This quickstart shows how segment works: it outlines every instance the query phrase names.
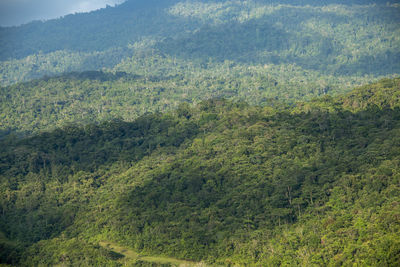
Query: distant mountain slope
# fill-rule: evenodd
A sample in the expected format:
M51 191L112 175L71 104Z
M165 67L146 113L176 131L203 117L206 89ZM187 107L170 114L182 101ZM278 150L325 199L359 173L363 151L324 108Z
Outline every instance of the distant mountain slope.
M78 127L72 126L24 139L9 138L1 142L0 173L0 230L3 234L0 244L8 254L0 253L1 261L18 265L78 265L83 264L117 266L134 264L134 260L125 259L98 245L100 241L109 240L144 254L167 255L179 258L206 261L210 264L275 266L284 265L344 265L393 266L399 262L400 210L400 114L398 93L399 79L382 81L356 90L345 97L327 97L299 103L294 107L279 106L257 107L216 99L202 102L195 106L183 104L174 112L144 116L131 123L119 121ZM369 105L352 105L365 100Z
M56 19L43 22L34 22L15 27L0 28L0 56L2 60L13 58L20 58L40 52L46 53L63 50L86 52L101 51L114 47L124 47L146 37L156 38L163 37L170 37L174 38L185 32L196 30L201 25L195 20L180 17L170 13L169 9L181 4L181 6L192 3L196 4L201 3L194 1L184 2L177 0L152 1L136 0L130 0L115 7L110 7L88 13L68 15L60 19ZM270 5L289 4L297 4L294 6L304 6L308 4L322 6L340 3L346 5L354 3L366 5L367 1L251 1L242 4L245 12L253 6L260 6L263 13L263 7ZM201 1L203 6L220 6L219 11L228 15L223 21L229 20L229 16L235 15L235 7L239 4L232 1ZM382 19L391 20L395 19L392 14L385 18L378 13L383 11L384 5L379 9L373 9L375 13L370 12L369 16ZM224 8L233 8L233 14L229 14L229 11ZM212 8L207 15L214 16ZM377 1L370 1L370 3L377 3ZM287 27L293 27L290 23ZM381 1L385 4L390 2ZM195 13L196 9L191 11Z
M188 36L168 39L155 46L162 51L181 57L206 59L211 58L222 61L227 59L242 62L252 63L296 64L308 69L337 74L351 74L358 73L379 74L398 73L400 69L400 40L392 34L399 32L400 13L397 6L348 6L338 5L316 6L265 5L254 2L229 2L222 4L203 4L188 2L175 5L171 10L172 14L211 23Z
M163 36L166 32L175 34L185 29L185 24L178 19L164 15L164 9L172 3L177 1L170 0L158 1L132 0L113 8L111 7L92 12L73 15L68 15L60 19L51 20L44 22L35 22L17 27L0 28L0 39L1 43L0 56L2 60L13 58L20 58L40 52L47 53L62 50L85 52L102 51L114 47L123 47L140 39L146 36Z
M69 15L60 19L43 22L34 22L18 27L0 28L0 81L3 85L68 71L111 69L117 64L138 53L152 53L188 60L206 62L232 60L239 64L294 64L308 70L315 70L325 74L346 75L387 75L400 73L400 6L397 2L355 1L185 1L172 0L158 1L130 0L116 7L111 7L83 14Z

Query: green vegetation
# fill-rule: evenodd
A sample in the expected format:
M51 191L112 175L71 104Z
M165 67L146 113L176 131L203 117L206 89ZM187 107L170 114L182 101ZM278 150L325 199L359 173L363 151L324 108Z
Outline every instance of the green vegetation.
M96 265L121 266L124 260L122 251L105 246L102 241L145 255L154 255L206 262L212 265L302 265L306 266L341 265L393 266L399 262L400 248L400 124L399 79L386 79L335 98L327 96L290 107L272 102L264 107L251 106L245 103L216 99L201 102L196 105L181 104L175 111L142 116L132 122L112 121L95 125L71 126L25 138L8 137L2 141L0 168L0 229L4 234L0 245L13 253L11 258L1 254L1 262L24 265ZM147 264L145 259L138 264Z
M266 0L230 1L129 0L119 6L84 14L70 15L60 19L0 29L0 263L15 266L370 266L395 266L400 264L400 73L400 8L398 1L336 0Z
M301 68L280 66L258 66L250 69L225 62L203 72L186 74L190 72L190 65L179 74L164 78L150 76L146 73L158 73L155 66L148 63L149 72L144 67L141 71L142 76L127 74L123 72L110 73L94 72L73 73L51 78L46 78L25 83L21 83L0 89L0 137L12 134L29 134L57 128L73 123L87 124L94 121L99 122L116 118L121 118L126 121L131 121L148 112L161 112L176 109L181 102L197 103L205 99L220 97L235 100L243 100L254 105L269 105L280 98L292 104L295 100L306 100L319 95L330 94L334 95L350 89L339 85L346 83L350 86L372 80L372 77L346 77L320 76L315 72L302 70ZM169 58L156 58L160 69L164 62L168 62ZM226 70L230 70L230 74L226 74ZM126 70L121 66L121 70Z
M210 57L221 60L229 59L241 62L249 62L281 64L286 63L299 65L306 69L311 69L334 74L386 74L399 72L399 56L400 40L398 36L399 13L396 6L345 6L341 5L315 6L268 5L257 2L225 1L221 3L183 2L176 5L170 11L173 15L186 17L200 20L205 23L211 21L211 25L203 27L188 37L166 40L160 45L161 49L173 54L187 58L197 57L205 59Z
M171 58L173 63L166 69L160 70L162 76L168 76L171 72L178 72L187 65L180 66L180 62L199 62L193 65L197 73L203 71L206 64L230 61L244 68L255 65L273 65L278 68L282 66L289 68L294 65L306 71L314 71L320 75L349 76L356 76L360 78L366 75L375 76L400 74L400 15L398 3L368 1L303 1L289 4L284 1L186 1L170 0L158 1L130 0L119 6L85 14L70 15L58 20L31 23L18 27L0 28L0 84L7 85L40 77L74 71L100 70L115 71L115 66L122 63L128 71L132 66L126 66L126 60L152 62L155 56ZM141 65L135 67L140 70Z
M188 266L186 267L195 266L207 266L204 264L181 260L168 257L152 256L146 256L140 255L131 249L130 248L122 247L114 243L104 241L99 243L100 245L117 253L126 257L128 261L133 261L137 264L150 263L157 264L161 264L177 266Z
M42 53L31 55L22 59L7 60L0 63L0 83L4 85L14 84L20 81L26 81L56 74L78 71L100 70L106 68L110 68L119 63L124 58L129 57L133 54L131 49L111 49L101 52L92 52L90 53L78 52L58 51L47 54Z

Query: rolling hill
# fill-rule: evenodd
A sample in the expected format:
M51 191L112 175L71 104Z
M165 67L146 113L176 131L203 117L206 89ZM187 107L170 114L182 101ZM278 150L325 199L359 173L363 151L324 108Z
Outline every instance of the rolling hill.
M129 0L121 5L47 21L38 21L15 27L0 28L0 265L23 266L369 266L398 266L400 258L400 1L323 0L179 1Z
M298 103L293 107L281 105L260 107L218 99L205 101L193 106L183 103L174 112L149 114L132 122L114 121L97 125L71 126L25 138L10 138L2 141L0 173L1 188L0 225L2 233L2 261L23 265L119 265L134 261L98 245L105 240L127 247L143 255L161 255L213 264L287 265L304 265L357 264L373 266L392 266L399 262L400 243L399 204L400 124L399 79L381 81L355 90L344 96L323 98Z

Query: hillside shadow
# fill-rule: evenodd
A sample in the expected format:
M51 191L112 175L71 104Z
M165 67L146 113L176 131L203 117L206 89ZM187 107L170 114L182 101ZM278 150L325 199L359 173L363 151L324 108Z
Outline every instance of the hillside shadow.
M42 207L37 199L1 215L1 230L13 239L32 242L55 237L73 224L79 211L94 208L87 205L92 197L105 192L96 190L106 182L109 166L119 162L127 168L144 157L161 150L172 152L168 162L157 162L157 170L150 173L142 185L128 188L117 196L118 208L113 212L115 230L124 229L125 233L139 235L157 225L161 233L146 242L156 242L157 238L164 238L164 233L172 233L171 240L185 236L188 248L201 253L186 256L193 258L207 251L207 246L239 231L257 228L267 224L274 225L277 219L291 223L297 220L298 209L304 210L313 202L323 204L325 193L343 173L356 174L364 168L359 164L363 162L373 166L397 153L393 135L400 127L400 109L383 109L373 106L355 113L342 109L331 112L317 108L297 113L282 111L263 117L257 112L247 112L248 105L236 105L247 116L241 118L237 110L231 113L223 101L208 101L200 109L204 116L196 117L182 107L175 116L158 114L144 115L134 122L112 121L97 125L71 126L23 139L17 139L10 142L1 142L0 171L1 181L8 185L10 190L17 191L32 187L33 192L49 192L57 195L49 185L58 184L62 190L86 190L56 207L50 202ZM200 137L195 146L200 150L178 150L182 144L192 142L196 136ZM272 158L280 172L265 172L264 163ZM263 156L256 144L261 142L273 152L270 156ZM293 197L304 200L292 206L287 199L288 186ZM310 203L306 188L316 194ZM199 127L200 121L209 125L207 131ZM224 134L234 130L238 131L228 139ZM299 159L309 163L303 165L296 165ZM286 155L294 155L297 161L292 161ZM308 148L318 147L318 154ZM328 98L326 106L334 106ZM121 179L118 189L125 187ZM18 222L17 226L11 226L8 222ZM42 212L39 218L34 216L38 211ZM234 146L228 142L235 137ZM78 201L76 206L72 205L70 201ZM65 207L68 217L63 216ZM308 162L313 156L314 162Z
M174 56L181 57L187 60L192 58L199 59L206 61L210 58L217 61L232 60L246 61L253 60L257 52L261 50L265 50L277 52L286 49L285 45L289 38L289 34L282 30L264 21L257 20L253 20L244 23L232 22L226 24L213 26L208 25L203 27L198 31L191 35L180 39L175 39L169 38L156 45L156 48L163 52Z
M170 147L177 148L185 141L194 137L198 133L197 125L189 121L181 122L175 118L158 114L151 114L142 116L133 122L126 122L117 120L83 126L72 125L26 138L21 138L9 136L8 140L0 140L3 150L0 162L0 173L3 177L10 176L25 175L30 172L36 173L49 171L58 165L70 169L67 173L57 178L63 180L70 174L81 170L91 172L97 170L100 166L111 165L117 161L130 162L139 160L159 148Z
M325 70L327 64L332 64L332 59L340 53L342 47L332 39L317 32L300 36L297 31L301 31L300 25L311 18L318 19L321 14L307 9L298 9L290 7L286 7L268 14L242 22L235 20L220 24L206 23L197 30L184 36L168 37L153 46L162 53L187 60L207 62L211 60L219 62L226 60L235 61L239 63L268 64L296 64L307 69L320 70ZM323 14L325 18L331 21L350 21L346 15L329 13ZM302 50L313 55L296 55ZM196 17L189 20L195 21ZM290 24L290 29L286 24Z
M219 123L219 130L210 131L209 136L215 141L207 147L201 147L199 154L184 153L170 164L162 165L162 171L148 173L146 177L151 178L143 184L121 195L117 203L121 208L114 215L119 218L119 224L113 226L115 231L121 230L137 237L138 243L149 245L143 249L161 249L166 244L158 241L168 239L172 244L185 236L185 249L189 257L201 257L203 252L225 238L245 235L249 229L255 230L264 227L271 229L283 222L291 224L297 221L298 215L312 205L322 206L327 199L328 192L343 175L361 175L365 170L365 166L377 166L383 161L398 155L398 143L395 139L396 133L400 127L400 109L382 109L372 106L356 113L341 109L335 112L319 109L293 114L285 112L255 122L248 129L256 125L258 133L252 136L244 133L235 139L236 148L223 138L223 123ZM253 146L256 141L274 152L270 155L263 152L255 153L259 146ZM165 247L171 253L179 253L179 246L172 252L170 247ZM271 137L270 133L277 131L283 135ZM299 202L293 205L288 194ZM159 232L157 236L149 235L153 230ZM242 155L238 155L237 149L244 151ZM307 164L297 165L300 160ZM140 237L146 237L146 240L140 241ZM385 151L376 149L385 147ZM230 163L234 157L235 164ZM241 128L236 124L234 129ZM313 195L310 201L310 191Z
M92 196L86 195L89 191L94 192L105 182L101 174L113 165L118 162L120 171L154 152L169 152L174 151L185 142L189 142L198 132L197 125L188 119L158 114L151 114L143 116L132 122L117 120L83 126L72 125L26 138L12 136L0 141L0 182L7 192L12 192L13 199L6 202L6 206L0 206L0 229L8 238L27 244L32 244L42 240L54 238L75 223L75 219L79 212L88 208L87 203ZM63 193L72 192L72 186L75 193L64 200ZM28 190L27 199L22 196L23 190ZM52 188L53 184L58 188L56 193ZM21 205L14 204L16 200L20 201ZM0 197L6 197L3 192Z

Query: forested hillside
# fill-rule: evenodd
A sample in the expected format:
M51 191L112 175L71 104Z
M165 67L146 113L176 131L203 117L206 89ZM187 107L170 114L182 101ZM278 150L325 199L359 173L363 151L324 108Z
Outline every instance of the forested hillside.
M254 105L270 105L277 101L291 103L300 100L305 100L321 95L329 94L334 95L344 91L350 90L351 86L369 81L372 77L343 76L321 75L314 71L306 71L294 66L260 66L248 68L230 62L209 66L207 70L197 72L193 70L195 63L185 63L185 68L175 70L169 66L171 58L154 57L153 60L127 62L117 68L125 71L128 66L132 66L139 75L133 75L122 71L113 73L95 71L78 73L72 73L54 77L50 77L0 88L0 138L10 134L26 135L52 129L73 123L83 124L119 118L130 121L148 112L162 112L174 109L182 102L197 103L203 100L218 97L239 101L245 101ZM163 78L160 73L166 69L171 72L176 71L171 76ZM145 68L138 68L136 62L139 64Z
M15 27L0 27L0 265L23 266L372 266L400 266L400 2L396 0L252 0L246 1L224 0L191 1L171 0L129 0L117 6L47 21L38 21Z
M17 265L93 265L122 266L136 261L101 245L104 241L117 243L143 255L162 255L203 262L212 265L256 265L260 266L295 265L311 266L340 265L395 266L400 262L400 97L400 79L385 80L356 89L346 95L333 98L328 96L287 106L272 102L263 107L220 99L211 99L194 105L180 104L175 111L144 115L129 123L119 120L81 126L70 126L24 138L9 137L1 141L0 172L0 230L1 262ZM147 264L137 260L136 265ZM157 263L146 262L152 267Z
M17 27L0 28L0 84L5 85L40 77L74 71L100 70L115 71L118 64L123 65L132 61L151 61L154 57L169 57L174 60L167 68L177 70L181 69L179 62L199 62L195 72L204 71L204 65L231 61L244 67L256 65L290 66L294 65L306 71L315 71L323 75L347 75L359 77L400 74L400 7L398 1L198 1L181 1L175 0L159 1L130 0L116 7L110 7L89 13L70 15L60 19L43 22L34 22ZM167 76L171 73L166 71L162 76Z

